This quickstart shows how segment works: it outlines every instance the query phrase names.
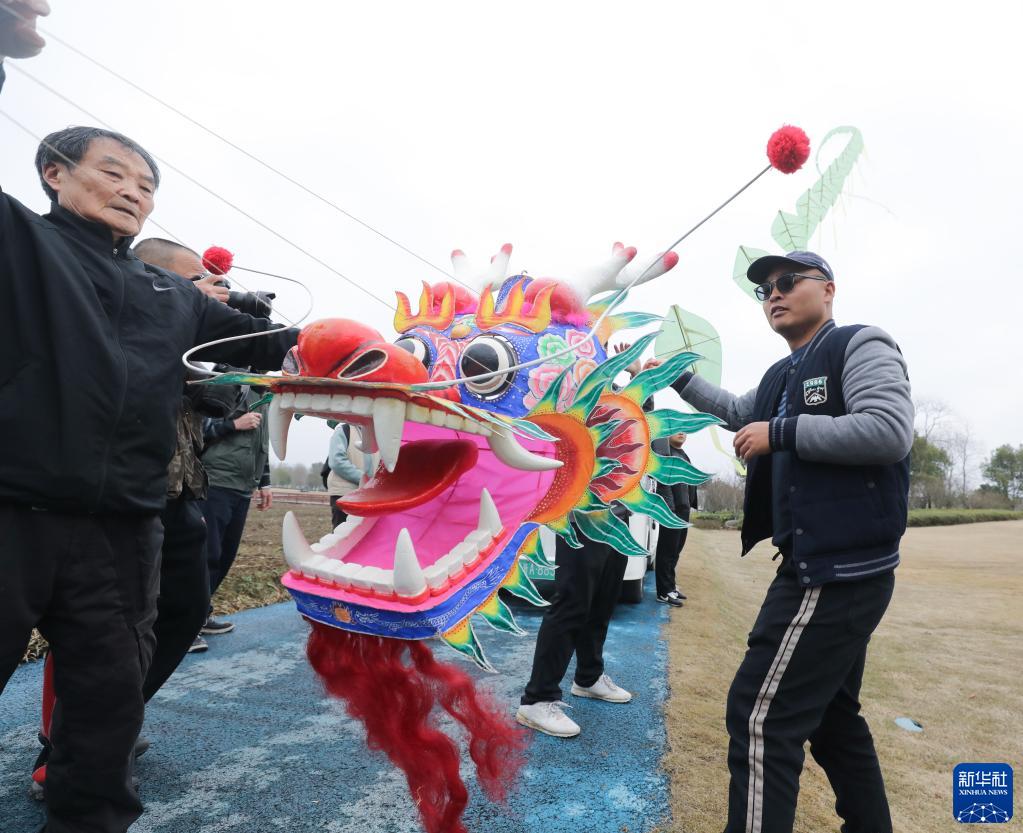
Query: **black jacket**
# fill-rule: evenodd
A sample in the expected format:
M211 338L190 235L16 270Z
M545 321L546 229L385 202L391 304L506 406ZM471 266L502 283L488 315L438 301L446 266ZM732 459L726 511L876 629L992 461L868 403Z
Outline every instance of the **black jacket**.
M228 336L271 329L277 325L240 313L202 294L189 280L142 263L130 250L130 238L114 247L109 229L55 206L42 217L0 191L0 475L0 500L66 512L115 513L156 513L164 505L168 466L175 448L175 423L185 374L180 355L195 345ZM297 337L297 330L282 330L275 335L223 345L198 358L277 368Z
M899 543L907 524L909 472L909 455L891 463L849 465L805 460L795 451L795 427L800 414L821 414L838 418L848 413L842 381L848 344L862 326L824 327L796 366L786 357L768 369L757 389L752 421L770 421L773 448L788 455L781 478L772 472L778 453L755 457L748 464L742 533L744 555L759 541L777 534L778 501L785 500L784 516L791 525L790 554L801 584L811 586L837 581L848 581L893 570L899 563ZM787 390L786 418L773 418L784 386Z

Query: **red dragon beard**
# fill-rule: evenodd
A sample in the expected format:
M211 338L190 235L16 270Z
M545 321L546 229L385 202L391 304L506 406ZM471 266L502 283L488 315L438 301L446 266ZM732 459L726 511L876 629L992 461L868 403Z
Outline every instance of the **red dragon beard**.
M404 772L427 833L467 833L461 818L469 796L459 772L460 754L455 742L436 727L431 713L436 702L466 729L469 741L469 751L484 791L492 800L504 800L525 761L526 738L490 697L477 690L471 677L450 664L437 661L425 643L357 634L313 622L307 648L307 656L328 693L344 701L348 714L364 723L369 748L381 751Z

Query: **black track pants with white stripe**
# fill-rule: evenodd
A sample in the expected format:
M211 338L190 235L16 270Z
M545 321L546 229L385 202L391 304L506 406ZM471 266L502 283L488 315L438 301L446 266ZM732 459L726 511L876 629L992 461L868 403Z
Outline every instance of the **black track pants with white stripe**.
M842 833L891 833L892 827L883 781L869 728L860 713L859 693L869 639L888 607L894 586L893 572L854 582L836 583L814 588L800 588L794 568L786 561L771 584L748 641L748 650L728 693L726 722L730 738L728 758L730 775L728 823L724 833L792 833L805 742L810 741L811 754L824 770L836 795L836 810L843 820Z

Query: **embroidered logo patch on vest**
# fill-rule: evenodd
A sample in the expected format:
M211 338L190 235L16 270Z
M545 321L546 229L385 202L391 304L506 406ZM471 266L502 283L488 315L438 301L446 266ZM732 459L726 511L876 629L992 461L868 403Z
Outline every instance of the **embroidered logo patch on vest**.
M804 401L807 406L814 406L823 404L827 402L827 376L822 376L808 379L803 381L804 397Z

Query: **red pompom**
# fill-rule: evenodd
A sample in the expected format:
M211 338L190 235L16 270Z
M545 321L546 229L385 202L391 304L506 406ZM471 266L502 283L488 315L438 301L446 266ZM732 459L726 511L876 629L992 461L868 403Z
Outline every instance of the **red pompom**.
M204 253L202 257L203 264L213 275L224 275L231 269L233 262L233 253L224 248L216 246L211 246Z
M809 157L810 151L810 142L808 136L800 127L785 125L774 132L767 143L767 155L772 166L785 174L790 174L800 169Z

